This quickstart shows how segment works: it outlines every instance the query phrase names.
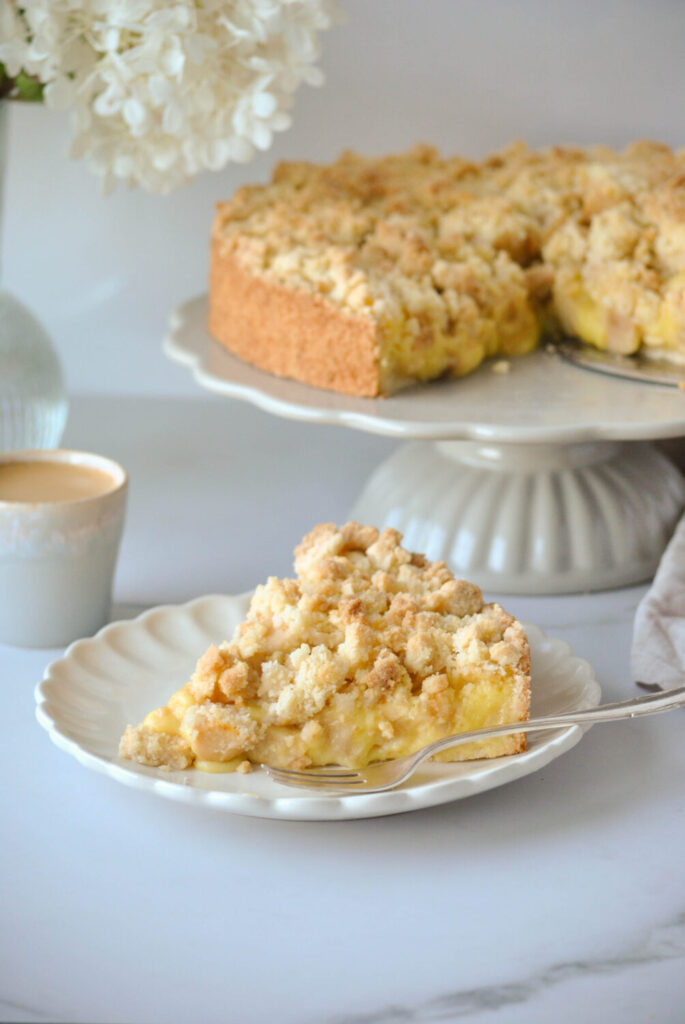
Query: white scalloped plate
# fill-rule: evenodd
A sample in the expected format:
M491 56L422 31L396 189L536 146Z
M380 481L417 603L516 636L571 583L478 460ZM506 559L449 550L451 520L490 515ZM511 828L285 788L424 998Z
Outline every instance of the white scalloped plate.
M50 665L36 690L37 718L55 743L88 768L99 771L120 782L171 799L245 815L296 820L320 820L371 817L419 809L467 797L536 771L578 743L584 731L578 727L531 735L527 752L512 757L452 764L434 763L426 765L397 790L364 796L315 796L278 785L259 769L250 774L208 774L197 771L170 772L141 766L117 756L118 739L127 724L139 722L150 709L166 703L169 696L189 678L197 659L210 643L226 640L244 616L251 594L236 596L206 596L184 605L156 607L135 619L111 624L92 638L77 641L68 648L64 656ZM598 705L601 691L589 663L574 656L566 642L547 637L538 627L527 626L532 658L532 714L537 715L558 713Z
M206 331L207 295L201 295L186 302L173 311L163 349L168 358L189 368L199 385L212 392L247 401L272 414L303 421L341 425L396 438L486 440L497 442L529 442L566 443L599 440L650 440L685 434L685 392L671 387L601 375L573 365L544 349L511 361L508 374L492 373L492 362L486 362L478 371L460 380L446 379L406 389L387 399L354 398L311 387L261 371L229 353Z

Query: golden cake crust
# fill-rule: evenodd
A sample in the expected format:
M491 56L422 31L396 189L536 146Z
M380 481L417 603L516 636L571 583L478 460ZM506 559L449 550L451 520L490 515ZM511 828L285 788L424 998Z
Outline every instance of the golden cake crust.
M412 381L469 373L489 356L522 354L536 347L543 327L556 327L601 348L623 353L643 350L685 361L685 153L654 142L636 142L619 153L606 147L554 147L538 152L518 143L475 164L457 157L443 158L426 145L385 158L366 159L349 152L327 167L301 163L279 165L269 185L244 187L218 209L213 228L210 280L210 332L233 352L264 370L359 397L391 392Z
M244 268L232 254L223 250L221 240L214 238L211 248L209 326L210 333L235 355L265 371L314 386L357 396L372 397L379 394L380 384L378 346L374 321L341 310L323 297L283 286L276 282L254 275Z

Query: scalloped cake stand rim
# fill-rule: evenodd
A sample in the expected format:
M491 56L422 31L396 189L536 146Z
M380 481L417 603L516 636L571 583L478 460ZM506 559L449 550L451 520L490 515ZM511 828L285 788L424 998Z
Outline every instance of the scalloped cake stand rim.
M409 389L386 399L354 398L314 388L261 371L232 355L211 337L205 328L207 295L199 295L174 309L162 348L167 358L190 369L197 383L208 391L247 401L269 413L291 419L342 426L400 439L489 441L499 443L530 443L565 444L604 440L653 440L685 434L685 392L664 386L614 378L571 365L543 349L525 358L510 360L508 374L494 374L489 364L462 380L445 380Z

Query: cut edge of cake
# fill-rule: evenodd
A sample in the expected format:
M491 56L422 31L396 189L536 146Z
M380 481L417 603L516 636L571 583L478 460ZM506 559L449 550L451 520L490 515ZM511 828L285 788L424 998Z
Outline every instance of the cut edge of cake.
M685 233L681 222L685 201L685 152L643 141L617 153L605 147L528 149L521 143L473 165L457 157L442 159L431 147L419 146L405 153L371 160L348 153L331 165L281 164L269 185L244 187L228 202L219 204L212 232L208 331L229 351L262 370L320 388L360 397L387 395L411 383L472 372L486 357L524 354L534 349L543 330L564 330L597 347L626 354L639 350L675 360L685 354Z

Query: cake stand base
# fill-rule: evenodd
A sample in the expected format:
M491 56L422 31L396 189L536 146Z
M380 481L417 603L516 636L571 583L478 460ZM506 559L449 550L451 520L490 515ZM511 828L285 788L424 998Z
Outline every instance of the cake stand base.
M352 511L356 519L401 529L409 547L447 561L457 574L472 578L489 592L517 594L561 594L633 584L651 578L685 501L685 481L670 461L652 446L651 441L685 436L685 392L675 388L616 378L573 366L544 349L511 362L508 374L493 374L487 365L467 377L404 389L386 400L352 398L275 377L245 363L212 340L207 331L207 296L198 296L174 310L164 348L170 358L189 368L200 385L219 394L248 401L268 412L305 422L343 426L409 441L376 471Z
M604 589L638 583L651 578L685 503L685 479L668 459L649 442L592 442L572 444L503 444L467 441L422 441L404 444L375 471L351 512L355 520L395 528L404 534L406 546L448 563L452 571L479 584L485 591L510 594L557 594Z

